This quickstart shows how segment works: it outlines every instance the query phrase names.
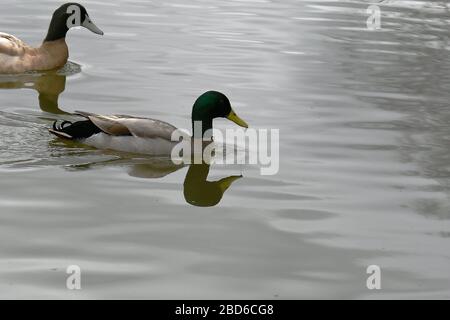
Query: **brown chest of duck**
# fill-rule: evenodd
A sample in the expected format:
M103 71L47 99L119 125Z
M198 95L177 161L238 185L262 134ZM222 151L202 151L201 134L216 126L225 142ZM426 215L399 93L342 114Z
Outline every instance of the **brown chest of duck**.
M59 68L65 65L69 56L69 51L65 40L67 32L74 27L82 26L97 34L103 35L103 32L92 22L86 9L81 5L77 3L66 3L54 11L47 34L41 46L37 47L33 47L26 44L15 36L4 33L0 33L0 73L7 74L13 74L22 73L30 71L45 71Z

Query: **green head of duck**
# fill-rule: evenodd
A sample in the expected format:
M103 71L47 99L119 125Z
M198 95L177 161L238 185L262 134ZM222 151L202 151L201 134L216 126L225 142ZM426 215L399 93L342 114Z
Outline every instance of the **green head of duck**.
M194 123L198 121L202 123L202 136L207 130L212 129L212 123L214 118L226 118L240 126L248 129L248 124L237 115L231 106L229 99L222 93L215 91L208 91L200 96L195 102L192 111L192 128L194 133Z

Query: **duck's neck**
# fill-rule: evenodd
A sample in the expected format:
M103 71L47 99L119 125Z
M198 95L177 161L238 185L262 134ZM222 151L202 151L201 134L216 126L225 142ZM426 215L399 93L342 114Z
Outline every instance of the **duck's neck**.
M212 133L213 123L212 125L213 119L209 119L195 120L193 118L192 123L192 129L193 137L196 138L210 138L212 134ZM206 135L204 134L207 133Z
M48 32L44 40L44 43L48 41L54 41L62 39L65 39L67 33L69 29L68 28L66 24L66 20L58 18L52 17L52 19L49 26Z

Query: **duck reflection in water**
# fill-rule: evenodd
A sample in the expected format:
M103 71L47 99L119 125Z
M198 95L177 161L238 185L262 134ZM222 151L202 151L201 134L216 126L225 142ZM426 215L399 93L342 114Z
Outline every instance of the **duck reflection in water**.
M220 203L224 194L236 180L242 178L242 175L233 175L214 181L208 181L208 176L210 169L210 164L203 162L199 164L190 164L183 184L183 193L186 202L194 206L203 207L210 207L215 206ZM71 165L70 168L75 169L89 169L100 166L126 166L130 168L128 172L129 176L148 179L155 179L162 178L186 166L183 165L176 165L168 158L155 158L157 157L143 160L123 159L124 158L98 162L79 165ZM129 162L135 162L133 165Z
M235 181L242 177L242 175L235 175L226 177L216 181L208 181L207 179L211 165L204 163L200 164L191 164L184 180L184 197L187 203L195 206L208 207L217 205L221 200L225 192L231 185Z
M216 181L209 181L207 180L210 169L210 165L204 162L197 164L191 164L184 179L183 190L185 201L189 204L200 207L211 207L217 205L221 200L224 194L231 184L242 177L242 175L234 175L226 177ZM132 166L128 175L143 178L159 178L174 172L183 167L181 166L170 165L169 163L165 167L161 162L158 164L154 163L150 164L136 164ZM170 158L167 162L171 163Z
M60 95L65 89L67 75L58 71L50 71L43 73L33 73L17 75L0 75L0 89L32 89L38 91L38 102L42 111L54 114L68 114L59 107L58 99Z

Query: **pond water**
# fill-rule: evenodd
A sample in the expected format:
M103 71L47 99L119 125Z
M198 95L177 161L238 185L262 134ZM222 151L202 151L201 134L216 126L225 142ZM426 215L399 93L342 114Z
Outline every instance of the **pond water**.
M281 298L450 298L450 64L449 55L450 7L445 1L420 1L390 0L380 3L382 29L369 31L366 26L368 1L180 0L176 1L116 0L106 2L83 0L92 19L106 34L102 37L83 29L69 31L70 62L62 71L0 78L0 298ZM65 143L47 134L53 120L68 118L64 113L79 110L108 114L128 114L158 118L183 128L189 128L191 107L197 96L208 90L222 91L229 97L239 115L254 128L280 128L280 170L276 175L262 176L258 167L221 165L173 168L165 159L122 154ZM61 1L4 0L0 16L0 31L10 33L31 44L38 45L46 33L50 16ZM77 264L82 269L82 290L66 290L66 267ZM367 290L368 265L379 265L382 278L382 290ZM225 192L217 185L223 177L233 180ZM216 128L234 127L230 122L215 120Z

